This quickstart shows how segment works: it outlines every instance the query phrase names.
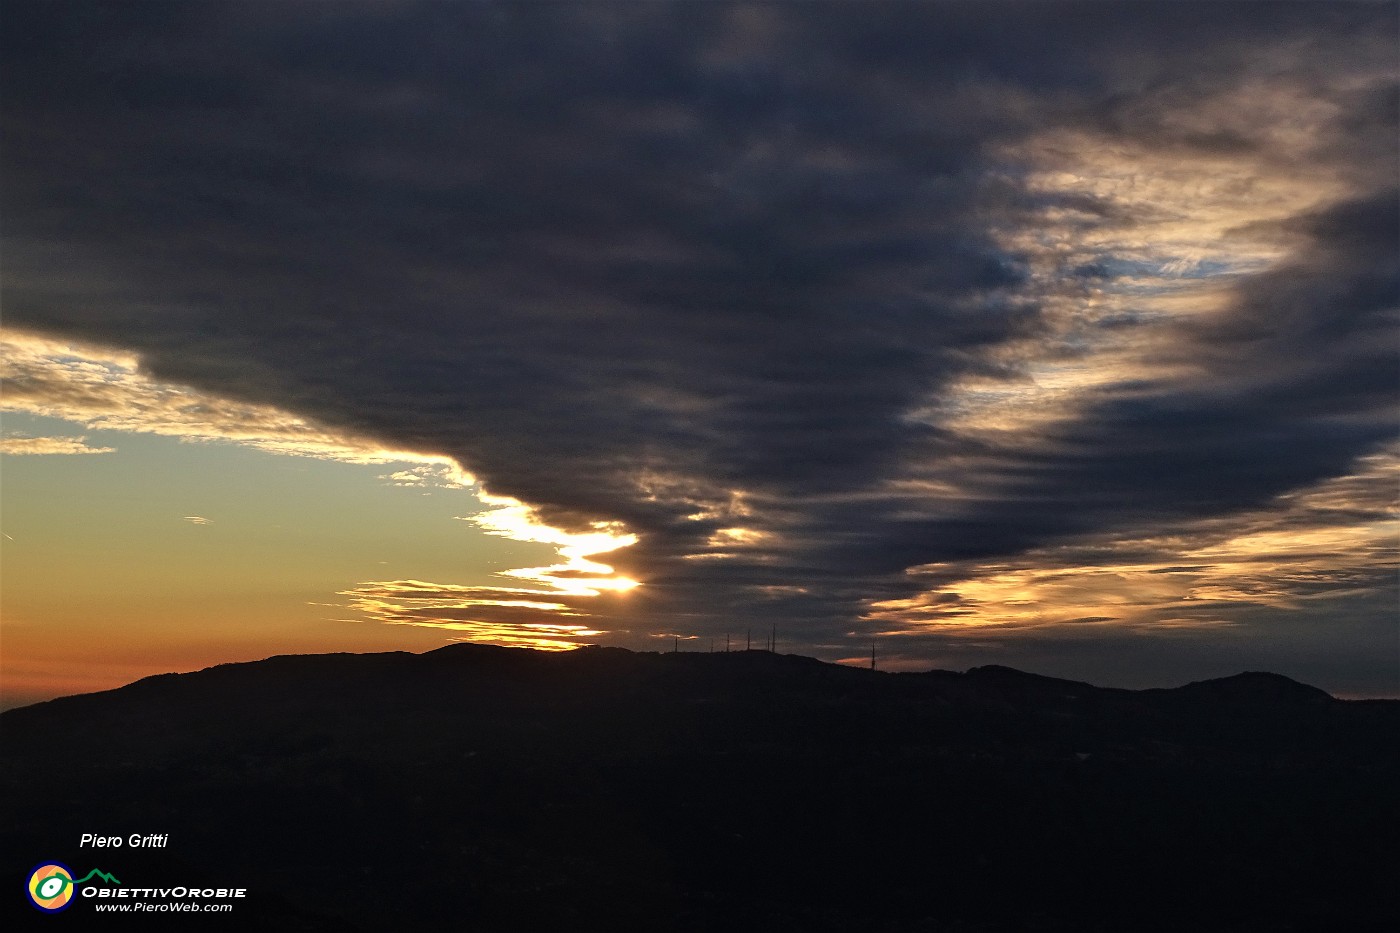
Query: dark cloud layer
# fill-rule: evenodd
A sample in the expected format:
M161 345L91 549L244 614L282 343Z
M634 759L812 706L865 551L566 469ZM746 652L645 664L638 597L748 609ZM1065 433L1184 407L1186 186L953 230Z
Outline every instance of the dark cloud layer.
M898 564L945 558L951 553L946 544L923 556L925 542L955 539L954 556L987 556L1103 528L1159 523L1165 519L1209 516L1262 505L1281 493L1345 473L1357 456L1393 439L1400 341L1395 312L1400 283L1400 192L1390 188L1297 220L1303 242L1277 267L1241 282L1225 311L1183 325L1168 351L1175 360L1192 365L1189 377L1112 390L1074 422L1000 453L991 472L994 498L976 506L971 515L905 530L906 550L893 552Z
M332 4L7 4L4 12L4 299L9 324L135 348L154 375L236 399L273 404L396 446L455 456L494 492L523 499L564 528L620 520L642 538L615 560L646 583L629 605L664 629L716 630L734 617L776 617L816 643L848 632L868 601L912 593L906 567L1017 553L1063 540L1231 513L1340 474L1393 436L1396 277L1395 6L1386 4ZM1048 281L1022 238L1047 210L1078 212L1087 226L1130 230L1147 219L1108 197L1035 187L1032 141L1056 128L1184 157L1235 158L1267 170L1338 178L1331 201L1274 226L1287 255L1268 269L1236 278L1224 308L1183 322L1156 323L1143 364L1191 364L1190 375L1128 377L1099 386L1072 419L990 446L933 415L966 378L1019 378L1026 351L1055 331L1054 304L1112 273L1111 255ZM1308 142L1279 147L1274 123L1242 110L1220 119L1221 101L1254 87L1279 87L1320 110ZM964 461L978 466L942 493L920 482L953 475Z

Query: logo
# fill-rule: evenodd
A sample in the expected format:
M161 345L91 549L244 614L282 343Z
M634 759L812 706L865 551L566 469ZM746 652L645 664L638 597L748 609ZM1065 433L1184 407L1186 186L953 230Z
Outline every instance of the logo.
M71 870L59 863L49 863L37 867L30 875L27 886L28 895L34 906L43 911L53 913L61 911L70 906L74 893Z
M37 908L48 913L56 913L71 906L76 886L97 876L113 884L121 884L114 877L97 869L91 871L81 879L75 881L71 869L61 863L49 862L36 867L29 877L26 889L31 903Z

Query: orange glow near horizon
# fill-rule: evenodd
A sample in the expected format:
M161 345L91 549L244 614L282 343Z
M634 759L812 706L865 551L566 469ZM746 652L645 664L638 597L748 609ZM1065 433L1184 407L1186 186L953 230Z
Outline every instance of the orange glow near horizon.
M390 449L271 407L239 403L151 378L131 351L0 328L0 369L7 386L0 408L11 414L0 449L7 461L4 691L7 704L114 687L157 672L195 669L228 660L253 660L279 651L390 650L409 642L425 649L451 638L564 650L600 631L573 621L584 614L575 601L635 589L640 583L591 558L637 542L616 525L601 522L585 534L553 529L517 500L486 494L454 459L440 454ZM370 598L351 581L370 579L374 569L396 569L400 580L428 573L470 586L492 575L509 577L518 585L454 592L436 601ZM478 499L487 509L469 518L470 533L450 521L464 494ZM337 592L350 595L354 619L326 620L327 612L348 607L330 601ZM353 489L355 500L372 507L353 514L330 504ZM344 623L367 619L408 624L368 628ZM516 569L486 572L486 553ZM381 466L378 477L336 465ZM558 559L537 567L542 544ZM168 470L157 488L144 485ZM279 603L262 592L292 596Z

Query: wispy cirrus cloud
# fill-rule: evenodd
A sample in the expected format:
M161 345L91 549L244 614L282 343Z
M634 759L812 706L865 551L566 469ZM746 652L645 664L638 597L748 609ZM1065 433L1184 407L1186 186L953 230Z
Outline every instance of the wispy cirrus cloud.
M579 607L578 595L546 589L438 584L412 580L366 582L340 594L349 598L348 607L363 617L384 623L431 627L454 633L454 640L516 645L551 650L565 650L578 647L582 639L605 634L580 621L589 615Z
M927 588L916 596L876 603L869 618L882 624L886 635L919 635L936 625L949 634L981 637L989 629L1031 627L1089 620L1151 628L1163 622L1209 626L1225 624L1244 606L1326 614L1328 600L1384 588L1400 569L1400 512L1392 493L1400 472L1400 451L1366 457L1362 472L1279 498L1272 506L1233 517L1194 521L1150 537L1107 537L1030 551L1015 561L977 561L929 565L909 571Z
M95 447L88 444L84 436L70 437L34 437L18 435L8 435L0 439L0 454L17 455L84 455L113 453L117 449L110 447Z
M475 481L446 457L391 450L370 440L336 432L269 405L242 403L183 386L159 381L143 371L137 355L112 347L63 340L11 328L0 330L0 410L30 413L82 424L90 429L163 435L190 441L228 441L275 453L370 464L422 461L411 476L447 478L461 486Z

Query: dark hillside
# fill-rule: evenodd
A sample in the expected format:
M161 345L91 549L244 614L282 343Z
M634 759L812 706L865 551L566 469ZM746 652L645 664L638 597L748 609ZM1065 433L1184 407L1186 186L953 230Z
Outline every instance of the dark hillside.
M992 667L958 673L884 674L762 652L646 655L599 647L561 655L462 644L429 653L284 657L144 680L119 690L53 701L3 714L3 833L15 892L40 859L59 859L81 873L98 866L130 884L232 884L251 892L227 918L145 915L142 924L298 930L383 929L734 931L1169 931L1388 930L1396 917L1400 702L1348 703L1274 674L1245 674L1170 690L1117 691ZM80 833L169 833L167 849L79 849ZM64 923L106 922L83 900L61 917ZM20 895L6 904L38 917Z

